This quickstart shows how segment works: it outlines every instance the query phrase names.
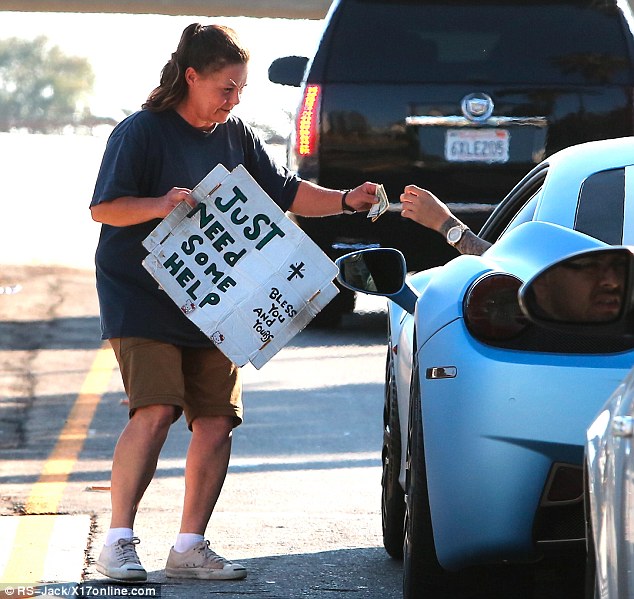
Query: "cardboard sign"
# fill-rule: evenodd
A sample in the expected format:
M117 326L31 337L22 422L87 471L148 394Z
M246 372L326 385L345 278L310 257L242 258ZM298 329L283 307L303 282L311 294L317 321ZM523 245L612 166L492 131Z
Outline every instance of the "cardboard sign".
M150 253L142 263L181 310L227 357L240 366L250 362L259 369L309 323L339 291L333 282L338 268L301 229L295 225L262 189L241 165L231 172L219 164L191 192L199 204L193 209L183 202L174 209L142 243Z

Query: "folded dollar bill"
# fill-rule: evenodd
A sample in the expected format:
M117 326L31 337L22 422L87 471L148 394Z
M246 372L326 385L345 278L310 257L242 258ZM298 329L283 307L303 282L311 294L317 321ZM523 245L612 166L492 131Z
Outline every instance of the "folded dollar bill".
M378 200L378 203L374 204L367 214L367 218L371 218L374 223L384 212L388 210L389 203L383 184L378 184L376 190L376 196Z

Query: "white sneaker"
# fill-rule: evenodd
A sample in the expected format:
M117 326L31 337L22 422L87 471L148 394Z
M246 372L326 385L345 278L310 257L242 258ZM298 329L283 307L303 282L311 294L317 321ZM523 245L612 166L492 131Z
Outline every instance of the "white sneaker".
M95 565L98 572L108 577L119 580L126 581L145 581L147 578L147 572L142 566L135 547L140 541L139 537L134 537L130 539L120 539L112 545L108 546L104 546Z
M210 549L208 539L198 543L186 552L180 553L171 548L165 570L166 577L179 578L214 579L219 580L242 579L248 575L245 567L237 563L233 563L218 555Z

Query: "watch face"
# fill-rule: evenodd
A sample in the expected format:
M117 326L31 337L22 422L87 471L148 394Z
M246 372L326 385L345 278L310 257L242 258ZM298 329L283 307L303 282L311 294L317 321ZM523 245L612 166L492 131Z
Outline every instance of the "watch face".
M447 241L452 244L457 243L461 238L463 233L463 229L458 226L454 226L448 230L447 235Z

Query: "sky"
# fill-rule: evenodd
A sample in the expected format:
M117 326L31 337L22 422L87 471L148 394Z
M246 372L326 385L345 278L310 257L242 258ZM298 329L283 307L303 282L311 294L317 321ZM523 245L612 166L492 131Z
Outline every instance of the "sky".
M90 61L95 75L94 94L87 100L93 113L99 116L111 116L119 120L123 115L123 110L131 111L139 109L151 90L158 85L161 70L177 47L183 29L192 22L199 22L205 24L217 23L232 27L251 52L248 83L240 106L235 109L236 114L248 121L270 126L281 133L286 133L291 126L285 112L294 111L299 100L297 88L273 84L268 81L267 72L270 63L277 57L289 55L310 56L314 51L323 27L323 21L235 17L225 17L107 14L0 12L0 39L15 37L29 40L42 35L68 55L85 57Z

